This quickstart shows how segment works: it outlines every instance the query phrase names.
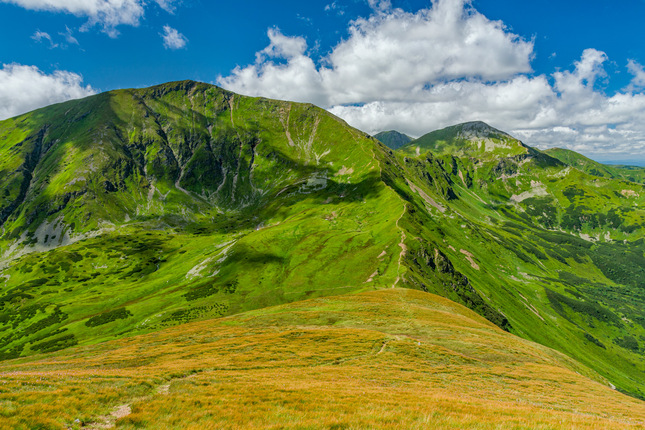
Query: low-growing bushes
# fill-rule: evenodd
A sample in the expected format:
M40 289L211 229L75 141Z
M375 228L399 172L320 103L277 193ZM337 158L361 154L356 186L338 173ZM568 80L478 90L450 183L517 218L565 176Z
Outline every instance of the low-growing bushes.
M109 311L92 317L86 321L85 325L89 327L94 327L106 324L119 319L125 319L134 315L125 308L120 308L115 310Z

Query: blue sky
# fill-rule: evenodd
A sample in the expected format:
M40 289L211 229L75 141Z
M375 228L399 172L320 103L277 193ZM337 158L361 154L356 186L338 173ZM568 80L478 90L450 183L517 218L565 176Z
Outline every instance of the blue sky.
M351 124L371 133L392 128L417 136L437 128L469 120L483 120L512 133L530 145L568 147L600 160L645 161L645 71L645 53L640 22L645 14L645 0L596 1L438 0L434 2L413 0L239 1L161 0L0 0L0 117L8 117L47 104L110 89L147 86L174 80L193 79L217 84L241 93L316 103L347 120Z

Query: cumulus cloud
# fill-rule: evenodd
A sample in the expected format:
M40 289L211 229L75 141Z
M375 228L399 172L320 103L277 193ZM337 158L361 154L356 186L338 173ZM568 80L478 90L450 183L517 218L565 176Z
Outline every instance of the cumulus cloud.
M80 75L66 71L56 71L51 74L46 74L34 66L15 64L4 64L0 72L0 119L5 119L51 104L95 94L95 90L89 86L83 86L83 80Z
M184 48L187 44L188 40L184 35L180 33L175 29L167 25L163 27L164 31L161 35L163 39L164 45L165 48L175 50Z
M550 78L543 75L533 77L522 75L509 80L491 83L478 80L444 82L422 92L423 96L414 101L383 102L379 101L356 105L340 105L331 107L330 111L357 127L371 133L386 129L397 129L417 137L434 129L465 121L482 120L498 128L508 131L528 144L542 148L566 147L601 160L635 158L644 161L645 145L645 93L618 93L610 97L593 88L594 82L607 75L601 65L607 60L606 53L587 49L571 71L553 73Z
M366 19L360 18L350 24L348 39L338 44L319 66L306 53L306 43L303 38L283 36L277 29L269 30L270 45L261 52L284 53L272 56L258 55L255 64L233 70L231 76L219 78L219 84L241 93L310 101L326 107L339 104L370 102L380 100L395 101L415 96L427 86L447 80L470 78L493 80L508 78L517 74L531 71L530 60L534 44L508 32L502 23L491 21L471 8L461 0L440 0L430 9L425 9L413 14L397 9L378 12ZM373 1L373 5L380 8L383 2ZM273 57L279 57L286 62L274 61ZM294 77L299 85L293 85Z
M438 128L470 120L483 120L498 128L511 132L529 144L543 148L555 146L569 147L600 159L616 158L629 154L641 154L645 148L645 94L637 90L645 88L645 69L631 59L627 66L634 78L628 90L607 96L601 87L609 78L604 68L609 59L603 51L587 48L569 70L557 71L549 75L535 75L531 67L534 51L534 41L524 39L512 33L502 22L490 20L473 8L469 0L434 0L429 8L412 13L392 8L388 1L367 0L373 10L372 16L351 21L348 30L349 36L340 42L323 58L312 58L304 38L283 35L277 28L268 30L269 46L256 54L256 63L234 69L229 75L218 77L217 82L225 88L245 94L316 103L348 121L352 125L370 133L394 128L415 137Z
M562 93L571 92L593 92L593 88L596 81L599 77L605 77L606 73L603 67L603 63L607 62L607 56L604 52L593 49L587 49L583 51L580 61L574 63L575 67L574 71L557 72L553 74L555 81L555 88Z
M35 10L70 13L79 16L88 17L88 21L81 29L86 30L95 25L99 24L110 37L118 36L117 25L126 25L137 26L144 15L144 9L147 3L145 0L0 0L3 3L11 3L30 10ZM155 0L158 5L169 12L173 12L175 0Z

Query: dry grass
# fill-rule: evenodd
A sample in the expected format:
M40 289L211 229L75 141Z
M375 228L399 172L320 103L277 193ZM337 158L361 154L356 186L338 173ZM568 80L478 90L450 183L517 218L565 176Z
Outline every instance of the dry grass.
M399 289L312 300L256 311L232 317L182 325L165 331L3 364L0 370L0 427L5 428L77 428L114 422L117 428L213 429L218 428L300 428L547 429L610 429L645 428L645 403L610 390L599 376L561 354L503 332L466 308L434 295ZM131 413L118 419L106 420L119 406L130 405Z

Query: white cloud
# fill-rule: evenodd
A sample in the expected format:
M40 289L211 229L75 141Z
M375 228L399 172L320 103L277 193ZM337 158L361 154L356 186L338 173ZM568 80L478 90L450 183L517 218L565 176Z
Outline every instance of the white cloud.
M513 133L530 145L542 147L568 147L599 158L616 158L621 154L635 154L645 160L645 94L635 90L645 87L645 69L631 59L627 66L634 78L628 91L607 95L599 88L609 78L604 68L608 58L604 52L587 48L569 70L555 72L550 75L533 75L531 65L534 43L511 33L502 22L490 20L475 10L468 0L435 0L430 8L411 13L391 8L387 1L367 0L374 10L370 17L357 19L349 24L349 36L340 42L324 58L311 58L304 37L287 37L274 28L268 31L270 46L257 53L255 64L236 68L227 76L218 77L217 82L225 88L244 94L316 103L348 121L352 125L370 133L394 128L415 137L438 128L470 120L483 120L496 127Z
M348 39L338 44L319 66L306 54L306 42L301 37L287 37L275 30L269 30L270 45L261 53L277 53L272 56L258 55L255 64L234 70L230 76L219 78L218 82L229 89L246 94L311 101L326 107L337 104L370 102L380 100L395 101L405 99L427 86L447 80L466 78L478 78L489 80L509 78L521 73L531 71L530 60L534 44L507 32L501 22L493 22L464 4L464 0L438 0L431 9L425 9L413 14L397 9L376 13L366 19L360 18L350 24ZM309 88L293 85L294 76L300 84L308 84ZM287 62L275 62L272 57L280 57ZM313 100L308 97L313 94L318 96Z
M38 30L30 37L33 39L37 41L38 42L43 41L41 40L46 39L51 42L51 38L49 34L45 32L40 32L42 31Z
M65 38L65 41L69 44L79 45L79 43L77 39L73 36L73 30L66 26L66 30L63 34L63 32L59 32L59 35Z
M163 39L164 43L164 47L167 49L171 49L175 50L184 48L187 44L188 40L184 35L180 33L175 29L167 25L163 27L164 31L161 35Z
M4 64L0 72L0 119L5 119L51 104L95 94L95 90L89 86L82 86L83 79L80 75L66 71L56 71L51 74L45 74L34 66L23 65L15 64Z
M56 43L50 34L38 30L30 37L35 41L40 43L44 40L48 41L51 49L60 47L64 49L68 47L68 45L79 45L78 41L73 35L73 30L66 26L66 32L59 32L58 35L62 37L66 43Z
M307 44L304 38L300 37L289 37L285 36L277 29L268 29L268 36L270 40L270 45L263 50L256 54L256 62L260 63L270 58L283 58L289 60L304 55L307 47Z
M332 3L328 4L323 9L327 12L335 11L335 13L339 16L341 16L345 14L345 8L341 6L336 2L338 1L333 1Z
M391 1L389 0L368 0L368 3L371 8L378 11L384 11L388 10L392 8Z
M376 101L360 105L333 106L330 111L344 118L351 124L371 133L390 128L402 130L414 136L418 136L434 129L464 121L482 120L507 130L516 126L525 124L538 125L554 118L550 109L552 100L556 97L545 77L529 78L525 76L519 76L511 80L493 85L475 81L448 82L436 85L418 94L415 101Z
M30 37L35 41L40 43L44 41L44 40L48 41L51 49L60 47L64 49L71 45L79 45L78 41L73 35L73 30L66 26L66 32L59 32L58 35L62 37L66 42L56 43L50 34L38 30Z
M552 75L553 85L545 75L533 77L521 76L505 81L486 83L478 80L442 83L416 94L417 100L396 102L380 101L358 105L334 106L329 110L357 127L371 133L386 129L397 129L417 137L431 130L466 121L482 120L496 127L507 131L531 145L543 148L556 147L567 147L599 159L614 159L635 157L645 162L645 145L645 93L618 93L610 97L593 88L593 81L606 74L600 65L606 60L606 55L600 52L587 50L571 72L557 72Z
M564 72L557 72L553 74L555 81L555 88L561 92L593 92L593 88L597 78L607 76L602 64L607 60L607 56L604 52L593 49L585 49L582 54L581 60L574 63L575 68L573 72L566 71Z
M103 31L111 37L115 37L119 34L115 27L119 25L126 25L137 26L144 15L147 2L143 0L0 0L3 3L11 3L30 10L35 10L70 13L77 16L88 17L88 21L80 30L86 30L97 24L103 27ZM158 5L170 13L174 12L176 0L155 0Z
M633 76L631 83L630 89L639 88L645 88L645 70L642 65L631 59L629 59L628 62L627 67L629 71Z
M43 41L43 40L47 40L50 44L50 48L55 48L59 45L54 43L51 37L48 33L38 30L30 37L34 40L39 43Z
M433 8L412 14L396 10L353 21L349 29L350 37L336 46L329 56L323 59L323 66L319 66L306 54L307 46L303 37L286 37L275 29L268 30L270 45L256 55L256 63L244 68L236 68L229 77L220 77L219 83L230 89L247 94L260 95L314 102L326 107L339 104L352 103L423 101L427 95L426 89L451 80L477 77L487 80L507 78L529 71L533 44L507 32L501 23L491 21L467 6L463 1L444 0L436 2ZM378 7L382 2L370 1L373 7ZM273 62L276 57L287 62Z
M156 3L163 9L169 13L174 13L176 9L175 3L177 3L177 0L155 0Z

